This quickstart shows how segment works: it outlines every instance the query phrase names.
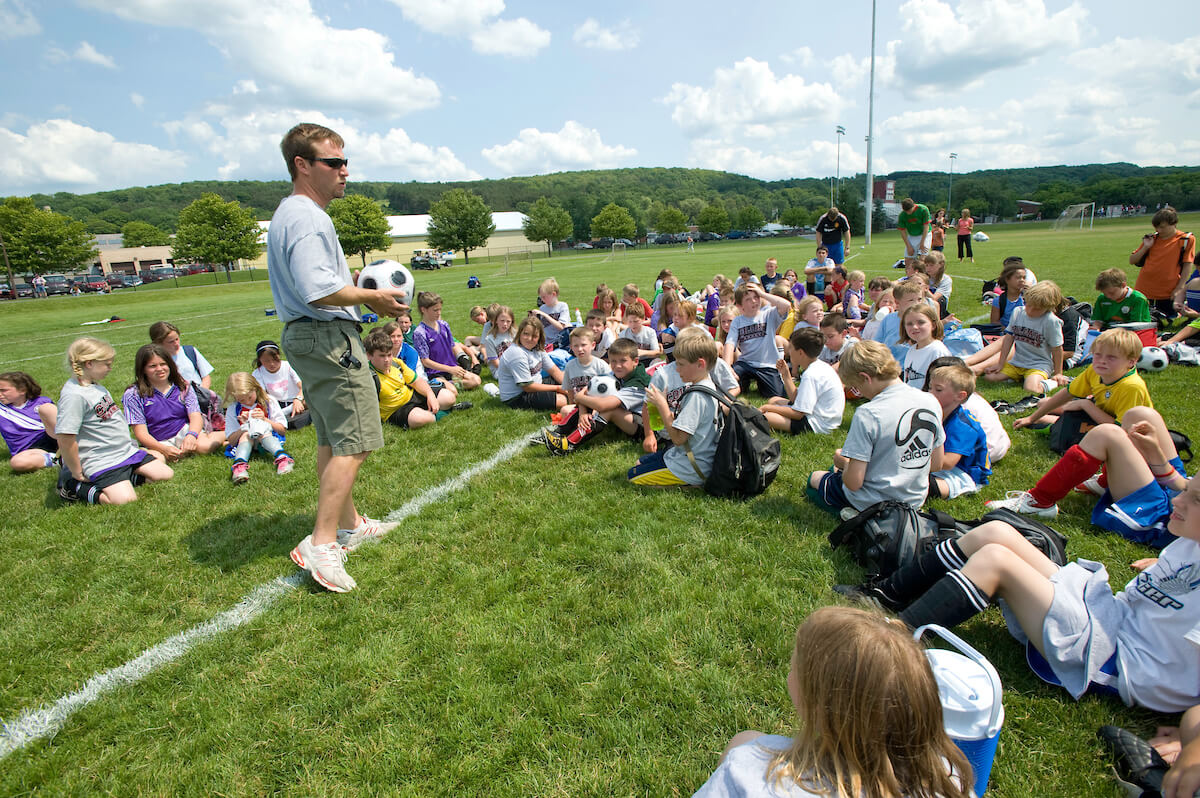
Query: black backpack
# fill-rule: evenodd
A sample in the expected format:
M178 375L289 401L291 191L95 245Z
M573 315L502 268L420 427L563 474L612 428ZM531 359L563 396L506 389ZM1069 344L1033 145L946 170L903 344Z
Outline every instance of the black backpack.
M692 384L684 390L680 400L681 405L689 393L704 393L711 396L728 410L718 414L719 437L711 471L705 478L696 464L689 447L685 446L689 459L697 473L704 478L703 488L711 495L728 498L744 499L763 493L775 478L781 461L781 449L779 441L772 436L770 426L761 411L728 395L725 391Z
M958 520L940 511L917 511L906 503L888 500L873 505L852 518L841 523L829 534L831 547L848 546L853 557L866 571L868 578L887 576L918 558L944 540L957 538L986 521L999 520L1009 523L1057 565L1065 564L1065 537L1041 522L1007 509L991 510L980 519Z

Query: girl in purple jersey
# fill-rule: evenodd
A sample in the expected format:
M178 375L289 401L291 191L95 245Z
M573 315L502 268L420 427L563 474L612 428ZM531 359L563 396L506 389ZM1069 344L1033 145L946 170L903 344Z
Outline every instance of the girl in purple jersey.
M193 454L208 454L220 451L224 444L224 434L220 432L205 432L195 389L179 374L173 359L161 344L147 344L139 349L135 356L135 382L124 392L122 400L125 417L138 444L148 451L161 453L168 462L175 462Z
M23 372L7 372L0 374L0 432L9 450L11 467L14 472L21 473L34 471L55 464L58 444L52 433L57 419L57 407L48 397L41 395L41 388L31 376Z

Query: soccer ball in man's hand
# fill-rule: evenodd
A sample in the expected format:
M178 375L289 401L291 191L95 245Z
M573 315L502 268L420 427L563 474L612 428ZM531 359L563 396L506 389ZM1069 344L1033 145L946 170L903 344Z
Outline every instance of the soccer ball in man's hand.
M405 298L410 303L415 297L414 278L407 267L395 261L389 260L378 260L373 262L361 271L358 281L358 287L366 289L398 289L404 292Z
M1162 348L1155 346L1143 347L1141 355L1137 364L1137 368L1149 372L1158 372L1163 370L1168 366L1169 362L1168 356Z

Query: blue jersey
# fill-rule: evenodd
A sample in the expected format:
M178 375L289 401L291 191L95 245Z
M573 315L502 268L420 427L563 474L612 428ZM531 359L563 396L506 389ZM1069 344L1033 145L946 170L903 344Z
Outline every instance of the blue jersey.
M944 445L944 452L961 455L956 467L968 474L977 485L986 485L991 471L986 436L980 423L970 411L960 405L942 422L946 437Z

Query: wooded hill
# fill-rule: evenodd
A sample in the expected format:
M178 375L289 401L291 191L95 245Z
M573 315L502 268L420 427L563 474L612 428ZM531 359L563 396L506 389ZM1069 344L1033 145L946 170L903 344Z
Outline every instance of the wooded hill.
M463 187L480 195L493 211L522 210L543 195L571 213L577 237L586 238L591 218L610 201L628 208L638 222L639 231L651 226L664 206L676 206L693 219L700 209L712 202L724 203L732 219L739 208L754 204L768 220L776 220L787 208L803 208L813 220L829 205L829 179L810 178L768 181L721 171L678 168L635 168L554 173L545 175L447 183L351 182L350 191L376 199L388 214L424 213L446 190ZM1018 198L1042 202L1045 216L1052 216L1068 203L1094 201L1100 204L1171 204L1180 210L1200 210L1200 167L1141 167L1127 163L975 171L953 176L954 207L969 206L975 215L1013 216ZM197 181L77 195L64 192L32 195L33 202L82 221L92 233L115 233L128 221L141 220L173 232L181 209L207 191L249 207L260 220L270 218L279 200L291 190L286 181ZM906 171L878 177L896 180L896 197L909 196L934 208L944 206L950 177L947 173ZM842 206L860 219L864 175L842 178Z

